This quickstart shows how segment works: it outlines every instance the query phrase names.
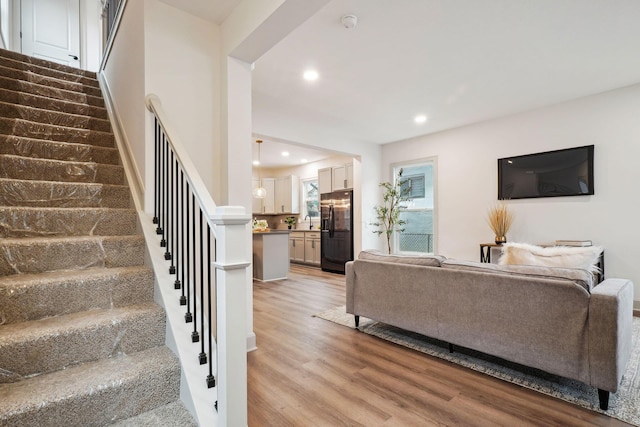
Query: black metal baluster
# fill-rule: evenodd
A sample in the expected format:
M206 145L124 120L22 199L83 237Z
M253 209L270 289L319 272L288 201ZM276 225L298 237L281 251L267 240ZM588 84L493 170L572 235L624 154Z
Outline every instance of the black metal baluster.
M167 195L168 190L167 179L167 157L168 159L167 150L168 143L166 137L166 136L163 132L162 137L163 146L162 153L162 166L161 164L162 172L162 216L161 222L163 231L162 234L162 238L160 244L161 247L166 247L167 245L166 237L167 227L168 204ZM166 254L165 257L166 260Z
M173 158L173 151L172 153L173 166L172 173L172 180L173 190L171 202L172 206L173 224L173 228L174 232L172 248L173 254L169 271L170 274L176 274L176 281L179 282L177 276L177 267L179 260L179 250L178 246L179 232L179 216L178 203L179 197L178 176L178 160ZM180 287L175 287L175 282L173 287L177 289ZM175 201L173 195L173 194L175 194Z
M197 269L196 260L197 256L196 245L196 218L195 214L196 206L196 201L194 192L192 190L191 195L192 209L191 213L192 233L192 253L193 255L190 260L191 268L193 272L193 279L190 284L192 285L193 305L193 312L191 313L197 314L196 304L197 288ZM197 319L192 316L190 321L194 321L194 330L196 327Z
M193 321L193 317L190 311L190 288L189 284L191 279L190 274L190 240L191 228L189 218L190 214L189 199L189 194L191 194L189 182L187 182L186 189L187 187L186 214L187 223L186 246L185 268L186 270L185 277L184 288L186 288L186 300L187 311L185 314L185 322L189 323Z
M181 208L181 216L182 220L181 225L181 233L182 237L181 242L181 249L183 256L183 266L181 272L182 283L181 290L180 305L186 305L187 303L185 292L185 267L186 263L185 260L188 259L188 254L185 253L185 236L188 236L189 233L185 234L185 224L186 222L184 206L185 197L184 188L184 173L181 169L181 202L180 200Z
M212 306L212 296L213 288L212 290L211 260L212 262L211 253L211 229L209 224L207 222L207 258L209 267L207 271L207 281L208 285L207 304L208 328L208 354L210 355L209 360L209 373L206 379L208 389L214 387L216 383L215 378L213 375L213 359L212 355L214 334L213 333Z
M153 223L158 225L159 221L158 215L159 195L159 169L158 165L159 159L159 149L160 145L159 140L159 125L158 120L156 117L154 120L155 125L154 130L154 177L155 185L154 192L155 190L154 204L154 212Z
M203 228L208 231L208 222L206 223L207 227L205 229L202 216L203 214L201 209L200 211L200 220L201 224L200 233L200 254L201 264L200 275L201 279L200 286L200 296L201 308L200 312L201 316L201 322L200 324L202 333L201 348L201 352L199 355L199 362L201 365L207 363L207 355L205 351L206 332L205 327L205 312L204 308L205 302L205 296L204 292L205 284L204 268L205 264L208 264L208 257L204 258Z
M203 253L202 216L202 209L198 206L199 215L198 228L200 237L199 244L200 252L199 250L200 272L200 284L201 290L203 285L203 273L202 264L204 261L202 257ZM193 311L196 316L193 327L192 338L192 342L198 342L200 339L200 335L197 329L197 314L198 312L196 306L197 301L196 297L197 293L197 284L195 266L194 264L194 286ZM195 248L196 244L195 227L195 217L194 219L194 261L195 263L196 253ZM201 293L200 305L201 323L199 324L203 325L202 317L203 315L202 305L203 301ZM194 208L195 206L195 196L194 198ZM195 208L194 213L195 215Z
M164 256L165 260L172 260L171 245L172 241L171 237L173 230L172 224L173 198L173 181L172 177L173 169L172 165L173 159L173 151L170 146L168 140L166 141L167 149L166 165L167 173L166 181L167 179L166 198L167 196L166 205L166 216L167 220L166 227L166 248Z
M158 161L159 175L159 182L158 189L159 187L158 200L159 198L158 207L158 219L159 217L158 226L155 233L162 235L163 233L163 220L162 216L163 206L163 169L162 167L163 161L164 143L163 145L164 134L162 128L160 128L160 135L158 149L159 147L159 157Z

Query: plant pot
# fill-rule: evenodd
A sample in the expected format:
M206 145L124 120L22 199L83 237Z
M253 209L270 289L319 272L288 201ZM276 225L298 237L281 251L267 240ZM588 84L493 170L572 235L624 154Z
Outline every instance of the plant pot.
M498 244L503 244L507 242L507 240L506 236L495 236L495 243Z

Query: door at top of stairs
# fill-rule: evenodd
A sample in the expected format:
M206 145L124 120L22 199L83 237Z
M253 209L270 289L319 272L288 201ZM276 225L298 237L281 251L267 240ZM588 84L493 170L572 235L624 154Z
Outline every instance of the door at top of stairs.
M80 19L79 0L21 0L21 49L24 54L58 63L80 68L80 34L79 25Z

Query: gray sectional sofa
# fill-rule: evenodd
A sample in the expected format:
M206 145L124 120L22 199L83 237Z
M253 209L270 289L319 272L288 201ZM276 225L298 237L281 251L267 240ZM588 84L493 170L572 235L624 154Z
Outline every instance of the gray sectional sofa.
M628 280L607 279L598 284L593 284L593 274L581 269L538 267L520 265L505 266L453 260L438 256L403 256L387 255L374 251L363 251L356 260L346 264L346 312L355 315L357 325L361 316L524 365L580 381L597 388L602 409L608 409L609 393L617 390L632 350L633 283Z

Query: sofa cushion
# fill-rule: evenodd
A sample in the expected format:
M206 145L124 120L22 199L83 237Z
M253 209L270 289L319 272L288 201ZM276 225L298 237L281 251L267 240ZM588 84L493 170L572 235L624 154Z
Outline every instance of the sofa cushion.
M446 259L444 256L436 255L412 255L390 254L386 254L377 250L365 250L360 252L358 259L391 263L396 263L436 267L440 267L442 262Z
M575 268L585 269L591 272L596 272L599 270L597 266L598 258L602 252L602 248L596 246L582 247L565 247L561 246L547 247L543 247L521 243L506 243L502 249L503 253L498 264L505 265L524 265L554 267Z
M551 279L560 279L569 280L584 288L586 291L590 292L593 285L593 275L585 269L520 265L501 265L451 259L447 259L442 262L442 268L489 273L521 276L534 278Z

